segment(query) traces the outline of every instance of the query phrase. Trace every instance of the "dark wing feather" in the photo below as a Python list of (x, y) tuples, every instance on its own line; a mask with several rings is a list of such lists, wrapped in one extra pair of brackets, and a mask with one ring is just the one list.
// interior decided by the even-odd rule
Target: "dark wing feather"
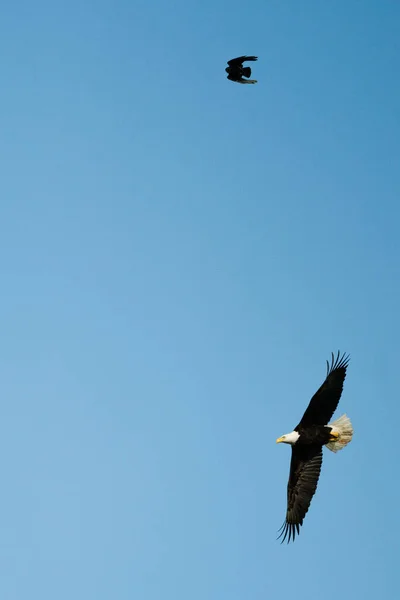
[(294, 445), (292, 448), (292, 454), (289, 479), (287, 493), (287, 507), (286, 520), (280, 530), (281, 532), (278, 539), (283, 536), (282, 544), (287, 537), (287, 542), (294, 541), (296, 534), (299, 534), (304, 518), (308, 511), (312, 499), (316, 490), (320, 474), (322, 463), (322, 446), (298, 446)]
[(257, 82), (256, 80), (245, 79), (242, 77), (238, 75), (231, 74), (227, 76), (227, 79), (232, 80), (230, 81), (236, 82), (242, 84), (253, 84)]
[(299, 424), (295, 429), (299, 427), (307, 427), (313, 425), (325, 425), (329, 422), (337, 407), (342, 393), (344, 381), (346, 376), (346, 371), (350, 357), (343, 354), (341, 358), (339, 351), (336, 358), (332, 355), (331, 363), (327, 362), (327, 376), (324, 382), (312, 398)]
[(230, 66), (240, 66), (246, 61), (254, 61), (258, 60), (258, 57), (254, 56), (242, 56), (229, 60), (227, 64)]

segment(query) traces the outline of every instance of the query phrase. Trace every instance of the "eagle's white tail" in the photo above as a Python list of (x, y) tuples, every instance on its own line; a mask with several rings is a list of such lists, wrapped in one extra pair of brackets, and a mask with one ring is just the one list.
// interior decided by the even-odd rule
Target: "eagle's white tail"
[(345, 447), (351, 440), (353, 435), (353, 428), (350, 420), (345, 413), (335, 421), (333, 423), (329, 423), (328, 426), (332, 428), (332, 432), (338, 434), (338, 439), (330, 442), (326, 444), (327, 448), (336, 453), (338, 451)]

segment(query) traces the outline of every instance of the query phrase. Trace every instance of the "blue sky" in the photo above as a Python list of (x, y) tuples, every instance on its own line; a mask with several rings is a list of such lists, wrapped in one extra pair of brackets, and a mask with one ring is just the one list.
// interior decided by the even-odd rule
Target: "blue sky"
[[(237, 2), (47, 1), (7, 3), (1, 17), (2, 92), (0, 96), (0, 137), (1, 391), (0, 597), (6, 600), (115, 600), (253, 600), (294, 595), (299, 600), (318, 596), (375, 598), (395, 595), (399, 528), (398, 503), (399, 342), (400, 90), (398, 74), (400, 5), (396, 1), (374, 0)], [(356, 432), (352, 444), (336, 456), (326, 451), (319, 487), (299, 538), (289, 547), (275, 541), (284, 518), (290, 449), (275, 444), (276, 437), (293, 429), (325, 374), (325, 360), (339, 348), (352, 356), (339, 411), (350, 414)], [(226, 60), (241, 54), (255, 54), (257, 86), (238, 86), (226, 80)]]

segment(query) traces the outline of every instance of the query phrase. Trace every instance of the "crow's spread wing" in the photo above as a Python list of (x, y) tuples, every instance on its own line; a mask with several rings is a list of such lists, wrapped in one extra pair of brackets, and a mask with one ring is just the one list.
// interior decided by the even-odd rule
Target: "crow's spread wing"
[(258, 57), (252, 56), (242, 56), (229, 60), (227, 64), (230, 66), (240, 66), (246, 61), (255, 61), (259, 58)]

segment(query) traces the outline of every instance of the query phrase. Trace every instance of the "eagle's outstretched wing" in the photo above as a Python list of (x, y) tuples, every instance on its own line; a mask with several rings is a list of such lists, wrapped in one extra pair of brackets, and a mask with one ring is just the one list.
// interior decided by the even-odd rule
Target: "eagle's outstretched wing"
[(342, 393), (344, 381), (346, 376), (346, 371), (350, 358), (344, 354), (341, 357), (339, 351), (336, 357), (332, 354), (332, 358), (330, 364), (327, 360), (327, 375), (324, 382), (314, 395), (311, 400), (299, 424), (295, 429), (300, 426), (305, 427), (312, 425), (326, 425), (334, 413), (338, 405)]
[(288, 543), (295, 540), (296, 533), (299, 534), (304, 518), (307, 513), (312, 499), (316, 490), (320, 474), (322, 463), (322, 446), (298, 446), (294, 445), (292, 448), (292, 454), (287, 493), (287, 509), (286, 518), (282, 528), (278, 539), (283, 536), (282, 543), (287, 539)]

